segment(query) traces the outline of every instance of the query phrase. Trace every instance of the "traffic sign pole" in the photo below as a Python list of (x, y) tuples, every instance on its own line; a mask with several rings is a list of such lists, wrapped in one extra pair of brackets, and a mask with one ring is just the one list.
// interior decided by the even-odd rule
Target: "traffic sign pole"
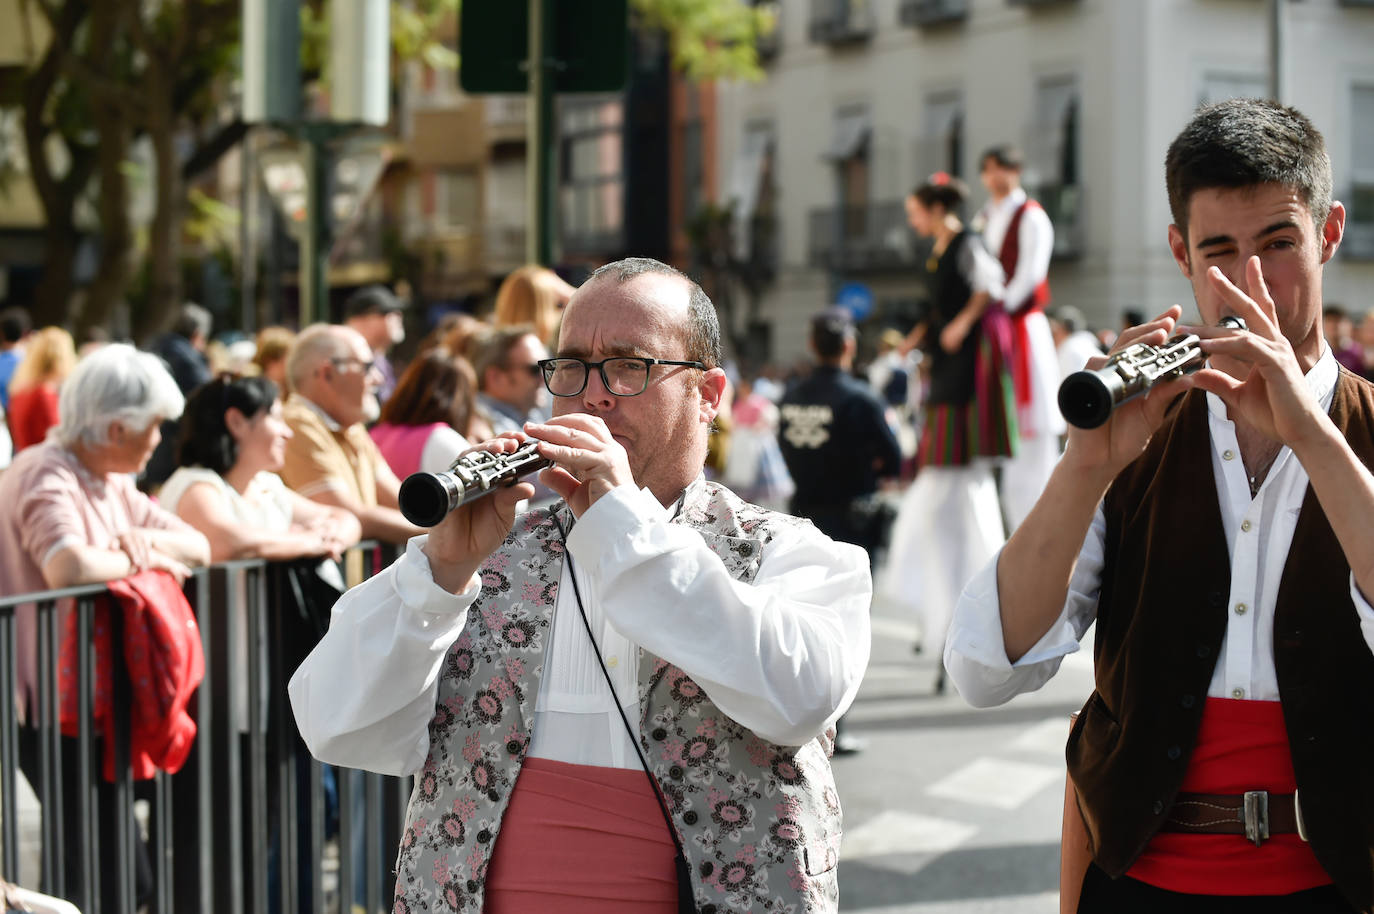
[(553, 85), (556, 75), (553, 71), (554, 19), (551, 0), (528, 0), (529, 13), (528, 40), (528, 92), (530, 101), (528, 119), (529, 142), (526, 146), (529, 164), (527, 169), (528, 225), (526, 236), (526, 262), (548, 266), (553, 263), (554, 220), (555, 216), (553, 180), (556, 153), (553, 128), (554, 98)]

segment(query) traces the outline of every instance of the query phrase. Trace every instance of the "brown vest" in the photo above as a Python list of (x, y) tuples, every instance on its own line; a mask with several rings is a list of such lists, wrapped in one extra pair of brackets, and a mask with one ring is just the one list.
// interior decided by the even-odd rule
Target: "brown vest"
[[(1106, 531), (1095, 650), (1096, 689), (1081, 712), (1067, 745), (1067, 759), (1098, 864), (1115, 877), (1126, 872), (1158, 829), (1181, 784), (1197, 738), (1206, 695), (1227, 626), (1230, 567), (1211, 461), (1206, 397), (1195, 390), (1176, 401), (1144, 453), (1116, 478), (1104, 500)], [(1278, 591), (1274, 624), (1274, 660), (1304, 820), (1315, 855), (1345, 896), (1362, 912), (1374, 911), (1374, 664), (1349, 593), (1349, 565), (1309, 485), (1304, 499)], [(1365, 465), (1374, 464), (1374, 386), (1341, 369), (1329, 415)]]

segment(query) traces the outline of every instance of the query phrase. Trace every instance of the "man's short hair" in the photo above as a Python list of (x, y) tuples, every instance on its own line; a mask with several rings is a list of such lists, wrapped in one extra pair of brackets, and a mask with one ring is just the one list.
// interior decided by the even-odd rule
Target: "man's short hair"
[(980, 171), (990, 160), (1000, 167), (1020, 172), (1024, 166), (1024, 155), (1018, 147), (1010, 144), (1002, 144), (987, 148), (980, 158)]
[(17, 343), (33, 328), (30, 316), (24, 309), (17, 307), (9, 307), (0, 312), (0, 341), (9, 344)]
[(855, 330), (852, 314), (846, 308), (830, 307), (814, 315), (811, 321), (810, 341), (817, 355), (824, 360), (835, 360), (843, 354), (847, 342), (854, 338)]
[(1055, 308), (1051, 314), (1051, 318), (1061, 324), (1067, 332), (1071, 334), (1076, 333), (1086, 328), (1086, 320), (1081, 310), (1071, 305), (1063, 305)]
[(189, 302), (182, 305), (172, 331), (189, 340), (199, 335), (208, 337), (212, 328), (213, 320), (211, 313), (205, 308), (195, 303)]
[(1349, 319), (1350, 315), (1343, 306), (1336, 304), (1332, 304), (1323, 306), (1322, 313), (1322, 318)]
[(723, 359), (720, 327), (715, 307), (700, 285), (686, 274), (669, 265), (648, 257), (629, 257), (600, 266), (589, 276), (588, 283), (608, 274), (622, 284), (640, 275), (649, 273), (677, 277), (688, 284), (690, 293), (688, 327), (686, 343), (686, 359), (703, 362), (708, 368), (719, 367)]
[(533, 325), (522, 324), (505, 327), (494, 328), (481, 335), (474, 343), (471, 359), (479, 390), (486, 390), (485, 378), (489, 368), (506, 368), (510, 352), (525, 336), (536, 335)]
[[(353, 354), (346, 344), (340, 325), (316, 323), (303, 330), (297, 338), (288, 358), (286, 368), (288, 380), (293, 390), (299, 390), (302, 385), (321, 364), (333, 358), (345, 358)], [(350, 329), (346, 331), (351, 336), (355, 331)]]
[(1332, 175), (1330, 161), (1322, 135), (1300, 111), (1273, 101), (1258, 99), (1233, 99), (1202, 107), (1170, 145), (1166, 158), (1166, 182), (1173, 221), (1187, 240), (1189, 207), (1192, 196), (1200, 190), (1249, 188), (1265, 184), (1277, 184), (1297, 191), (1311, 213), (1319, 233), (1329, 214), (1332, 200)]

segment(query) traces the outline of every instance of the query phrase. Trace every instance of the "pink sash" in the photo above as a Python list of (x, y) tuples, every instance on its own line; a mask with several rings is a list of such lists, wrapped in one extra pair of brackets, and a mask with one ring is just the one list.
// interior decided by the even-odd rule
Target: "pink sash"
[(542, 758), (526, 758), (522, 764), (486, 875), (483, 914), (617, 914), (674, 914), (678, 909), (674, 846), (646, 774), (641, 770), (576, 765)]

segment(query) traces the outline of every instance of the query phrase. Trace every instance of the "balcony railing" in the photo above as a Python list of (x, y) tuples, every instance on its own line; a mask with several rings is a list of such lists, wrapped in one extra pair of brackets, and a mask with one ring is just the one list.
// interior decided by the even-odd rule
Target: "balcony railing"
[(963, 21), (968, 17), (968, 0), (903, 0), (899, 13), (900, 21), (905, 25), (924, 27), (931, 27)]
[(813, 42), (835, 45), (862, 42), (870, 38), (874, 29), (874, 18), (869, 0), (812, 0), (809, 34)]
[(846, 272), (872, 271), (908, 267), (914, 262), (910, 231), (907, 226), (903, 201), (897, 200), (863, 205), (825, 208), (812, 210), (809, 221), (809, 261), (812, 266)]
[[(300, 563), (267, 563), (255, 560), (225, 563), (196, 571), (184, 587), (200, 628), (206, 673), (191, 705), (198, 729), (188, 760), (174, 776), (162, 772), (135, 787), (129, 762), (131, 693), (121, 645), (119, 605), (110, 601), (110, 677), (115, 781), (103, 780), (103, 736), (91, 722), (97, 658), (92, 636), (105, 588), (100, 585), (0, 598), (0, 870), (11, 880), (75, 903), (85, 914), (134, 914), (136, 799), (147, 800), (152, 879), (149, 914), (192, 911), (207, 914), (263, 914), (270, 910), (311, 912), (389, 909), (394, 883), (391, 866), (410, 792), (410, 780), (323, 766), (308, 756), (298, 736), (285, 691), (291, 660), (310, 648), (290, 624), (304, 609), (291, 575), (313, 572)], [(22, 727), (16, 713), (16, 615), (31, 612), (37, 628), (36, 693)], [(74, 638), (75, 678), (66, 685), (80, 696), (75, 735), (65, 734), (58, 715), (64, 688), (58, 675), (64, 638)], [(37, 832), (24, 828), (32, 816), (16, 799), (21, 766), (39, 804)], [(394, 546), (360, 545), (366, 574), (374, 574), (395, 557)], [(337, 804), (326, 801), (325, 783), (337, 784)], [(331, 804), (337, 812), (337, 830), (325, 819)], [(62, 626), (68, 604), (72, 622)]]

